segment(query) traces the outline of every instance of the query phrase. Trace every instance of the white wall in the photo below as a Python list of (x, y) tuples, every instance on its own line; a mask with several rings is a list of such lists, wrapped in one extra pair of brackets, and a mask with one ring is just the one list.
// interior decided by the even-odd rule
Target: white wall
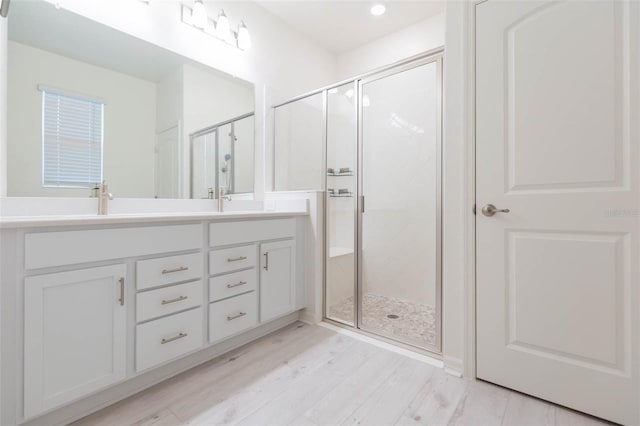
[(7, 165), (8, 196), (90, 196), (90, 189), (42, 188), (42, 136), (41, 132), (42, 112), (42, 94), (36, 87), (40, 84), (105, 100), (104, 117), (103, 174), (114, 194), (119, 197), (153, 197), (154, 188), (155, 94), (155, 83), (126, 75), (15, 42), (9, 41), (8, 46), (10, 60), (8, 66), (8, 133), (7, 156), (12, 159)]
[(444, 46), (445, 24), (445, 14), (440, 14), (409, 26), (402, 30), (395, 32), (352, 50), (343, 53), (338, 56), (336, 75), (339, 80), (346, 79), (401, 60)]
[(6, 195), (7, 191), (6, 173), (7, 167), (7, 154), (6, 150), (7, 130), (7, 69), (7, 56), (8, 40), (7, 33), (8, 29), (7, 24), (7, 19), (0, 17), (0, 196)]

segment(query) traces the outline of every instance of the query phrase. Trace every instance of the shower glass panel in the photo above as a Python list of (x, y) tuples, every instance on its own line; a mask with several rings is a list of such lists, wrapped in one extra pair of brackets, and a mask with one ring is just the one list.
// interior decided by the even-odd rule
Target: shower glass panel
[(363, 199), (360, 229), (358, 322), (361, 329), (407, 343), (436, 351), (440, 350), (440, 93), (440, 58), (435, 58), (418, 65), (414, 64), (363, 79), (360, 84), (360, 124), (361, 172), (360, 189)]
[(325, 125), (324, 106), (324, 93), (322, 92), (293, 101), (275, 108), (274, 162), (273, 177), (275, 191), (314, 190), (324, 190)]
[(192, 138), (191, 145), (192, 152), (191, 167), (191, 198), (199, 198), (204, 199), (213, 197), (213, 192), (216, 186), (216, 141), (218, 133), (216, 129), (209, 133), (200, 135)]
[(234, 127), (233, 122), (220, 127), (218, 130), (218, 187), (223, 188), (225, 193), (234, 193), (234, 159), (235, 161), (234, 150), (235, 142)]
[(327, 91), (327, 174), (326, 183), (327, 191), (326, 214), (326, 277), (325, 314), (327, 318), (350, 325), (355, 325), (356, 270), (355, 255), (355, 228), (357, 203), (355, 195), (357, 183), (356, 167), (357, 159), (357, 134), (355, 84), (352, 82)]
[(234, 193), (252, 193), (254, 189), (254, 116), (250, 116), (234, 122), (234, 157), (233, 162), (234, 180)]
[(191, 135), (191, 198), (214, 198), (217, 194), (217, 190), (221, 187), (229, 194), (249, 193), (253, 191), (254, 171), (254, 117), (252, 113), (244, 116), (200, 130)]

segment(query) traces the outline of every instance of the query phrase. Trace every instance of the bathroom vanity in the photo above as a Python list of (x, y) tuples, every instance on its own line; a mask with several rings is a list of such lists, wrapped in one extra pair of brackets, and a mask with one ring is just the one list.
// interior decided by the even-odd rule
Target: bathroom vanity
[(299, 319), (298, 311), (306, 306), (304, 265), (305, 229), (307, 218), (306, 208), (287, 211), (135, 215), (1, 218), (2, 332), (2, 425), (13, 425), (25, 423), (54, 424), (73, 420)]

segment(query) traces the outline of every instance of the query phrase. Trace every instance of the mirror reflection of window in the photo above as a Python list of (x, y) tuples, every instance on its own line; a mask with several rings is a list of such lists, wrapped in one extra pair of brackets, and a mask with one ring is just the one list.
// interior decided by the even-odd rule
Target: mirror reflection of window
[(40, 86), (42, 93), (43, 106), (42, 123), (42, 158), (43, 164), (42, 187), (75, 188), (93, 188), (103, 180), (103, 167), (102, 154), (103, 150), (104, 104), (102, 100), (67, 94), (61, 91)]

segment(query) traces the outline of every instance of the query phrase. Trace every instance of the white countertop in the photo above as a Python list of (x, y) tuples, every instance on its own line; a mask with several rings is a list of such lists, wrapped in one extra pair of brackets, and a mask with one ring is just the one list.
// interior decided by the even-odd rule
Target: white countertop
[(177, 208), (168, 208), (161, 211), (139, 211), (142, 209), (136, 209), (132, 212), (128, 212), (123, 208), (114, 209), (115, 213), (104, 215), (90, 214), (83, 212), (77, 214), (65, 211), (59, 208), (50, 210), (33, 208), (32, 206), (24, 212), (36, 211), (41, 214), (18, 213), (0, 215), (0, 229), (9, 229), (39, 227), (101, 225), (147, 223), (191, 221), (206, 221), (293, 216), (303, 216), (308, 215), (308, 208), (306, 200), (284, 200), (267, 203), (234, 201), (229, 204), (227, 211), (217, 212), (212, 209), (206, 210), (199, 208), (192, 210), (185, 209), (181, 211)]

